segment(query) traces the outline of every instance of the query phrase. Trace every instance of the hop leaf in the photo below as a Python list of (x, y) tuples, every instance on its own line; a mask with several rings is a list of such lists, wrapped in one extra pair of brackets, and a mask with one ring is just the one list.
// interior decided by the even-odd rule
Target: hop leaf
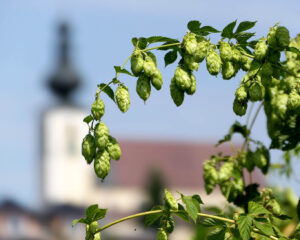
[(117, 160), (119, 160), (121, 156), (121, 150), (119, 145), (117, 141), (114, 137), (110, 136), (109, 136), (108, 140), (109, 140), (107, 145), (106, 148), (107, 151), (112, 159)]
[(172, 210), (178, 210), (178, 204), (176, 200), (170, 192), (166, 189), (165, 190), (165, 197), (166, 203), (170, 208)]
[(105, 110), (105, 106), (103, 101), (101, 100), (103, 99), (96, 99), (92, 105), (91, 109), (91, 113), (92, 113), (94, 119), (96, 120), (100, 120), (100, 119), (104, 114)]
[(87, 134), (83, 140), (82, 145), (82, 154), (86, 160), (89, 165), (92, 162), (96, 152), (96, 148), (95, 141), (94, 137), (90, 134)]
[(98, 151), (95, 158), (94, 163), (94, 170), (97, 176), (102, 179), (106, 179), (104, 178), (109, 174), (110, 170), (110, 157), (108, 152), (104, 150), (102, 151)]
[(117, 104), (119, 109), (124, 113), (127, 112), (130, 106), (130, 97), (129, 93), (128, 88), (123, 85), (119, 85), (119, 86), (116, 91), (115, 95)]
[(106, 125), (102, 122), (96, 124), (94, 132), (96, 141), (96, 146), (101, 150), (105, 148), (108, 142), (109, 131)]
[(278, 46), (281, 48), (289, 47), (288, 46), (290, 42), (290, 39), (289, 32), (287, 28), (282, 26), (280, 26), (276, 29), (276, 33), (275, 35), (277, 42)]
[(140, 98), (144, 100), (145, 101), (150, 97), (151, 91), (150, 78), (143, 74), (138, 78), (136, 86), (136, 91)]
[(208, 72), (212, 75), (216, 75), (221, 71), (222, 63), (221, 59), (217, 52), (215, 51), (210, 51), (207, 56), (206, 59), (206, 64)]
[(177, 86), (174, 78), (172, 78), (170, 86), (170, 93), (173, 100), (173, 101), (177, 107), (181, 105), (183, 103), (184, 99), (184, 93), (181, 89), (180, 90)]

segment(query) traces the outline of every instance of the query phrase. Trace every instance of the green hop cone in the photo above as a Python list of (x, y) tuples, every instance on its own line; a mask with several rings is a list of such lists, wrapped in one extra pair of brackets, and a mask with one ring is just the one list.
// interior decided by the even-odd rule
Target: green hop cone
[(265, 167), (268, 164), (267, 159), (264, 154), (262, 150), (259, 147), (253, 154), (253, 160), (256, 166), (261, 169)]
[(160, 225), (161, 226), (163, 226), (166, 232), (169, 234), (173, 232), (175, 224), (174, 218), (171, 216), (164, 216), (161, 218)]
[(91, 108), (91, 112), (92, 114), (94, 119), (96, 120), (100, 120), (100, 119), (104, 114), (105, 110), (105, 106), (103, 101), (101, 100), (103, 99), (96, 99), (93, 103)]
[(103, 150), (106, 146), (108, 142), (109, 131), (106, 125), (102, 122), (98, 123), (97, 123), (95, 127), (94, 132), (96, 142), (96, 146), (100, 149)]
[(241, 55), (240, 60), (242, 70), (246, 71), (250, 70), (251, 65), (251, 61), (252, 62), (250, 58), (244, 55)]
[(151, 57), (147, 56), (146, 56), (143, 67), (144, 71), (144, 74), (149, 77), (150, 77), (154, 75), (156, 70), (156, 66), (155, 63)]
[(241, 59), (241, 53), (237, 48), (233, 48), (232, 51), (232, 61), (236, 63), (239, 63)]
[(156, 68), (154, 73), (152, 77), (151, 78), (151, 83), (154, 87), (156, 90), (160, 90), (163, 84), (162, 74), (161, 73), (159, 69), (157, 68)]
[(178, 204), (176, 200), (170, 192), (166, 189), (165, 190), (165, 200), (168, 207), (172, 210), (178, 210)]
[(235, 98), (233, 105), (233, 110), (236, 115), (241, 116), (245, 115), (247, 110), (247, 101), (239, 101)]
[(130, 106), (130, 97), (129, 92), (127, 87), (123, 85), (119, 85), (115, 93), (115, 96), (117, 105), (121, 112), (125, 113), (126, 112), (127, 112)]
[(180, 66), (179, 65), (175, 71), (174, 78), (178, 87), (179, 88), (184, 91), (191, 87), (191, 80), (189, 71)]
[(206, 59), (206, 65), (208, 72), (212, 75), (218, 75), (218, 74), (221, 70), (222, 66), (222, 62), (220, 57), (218, 53), (215, 51), (210, 51), (207, 56)]
[(99, 232), (95, 234), (94, 233), (94, 237), (93, 240), (101, 240), (101, 233)]
[(277, 44), (276, 37), (276, 27), (271, 27), (267, 36), (267, 41), (270, 46), (274, 48), (274, 46), (275, 48)]
[(228, 80), (235, 76), (236, 72), (236, 70), (232, 62), (228, 61), (222, 64), (222, 75), (223, 79)]
[(289, 46), (290, 40), (289, 30), (286, 27), (280, 26), (276, 29), (276, 35), (275, 35), (277, 42), (277, 43), (280, 48), (284, 48)]
[(82, 145), (82, 154), (86, 160), (89, 165), (93, 160), (96, 152), (95, 138), (90, 134), (88, 134), (88, 136), (87, 134), (83, 140)]
[(104, 150), (102, 151), (98, 151), (95, 158), (94, 163), (94, 170), (97, 176), (102, 179), (106, 179), (104, 178), (109, 174), (110, 170), (110, 157), (108, 152)]
[(300, 112), (300, 96), (297, 92), (296, 90), (293, 90), (289, 93), (288, 98), (287, 105), (287, 109), (291, 110), (292, 111), (298, 110), (297, 111), (298, 115)]
[(194, 70), (198, 70), (199, 66), (199, 62), (196, 62), (196, 59), (191, 55), (185, 54), (184, 57), (184, 64), (188, 69), (192, 71)]
[(106, 147), (106, 149), (112, 159), (117, 160), (119, 160), (121, 156), (121, 150), (119, 145), (117, 141), (114, 137), (110, 136), (109, 137), (109, 141)]
[(268, 50), (268, 54), (267, 58), (269, 62), (274, 63), (278, 63), (280, 60), (281, 55), (280, 51), (276, 50), (270, 50), (269, 52)]
[(183, 41), (183, 45), (185, 50), (187, 54), (194, 55), (197, 49), (198, 45), (196, 37), (197, 36), (193, 33), (187, 33), (184, 37)]
[(232, 59), (233, 53), (232, 49), (229, 43), (227, 42), (222, 41), (221, 40), (219, 49), (221, 58), (224, 62), (229, 61)]
[(99, 228), (98, 223), (97, 221), (93, 221), (93, 222), (89, 224), (89, 229), (90, 233), (95, 234)]
[(138, 78), (136, 86), (136, 91), (140, 98), (145, 101), (150, 97), (151, 91), (150, 78), (143, 74)]
[(190, 76), (191, 80), (191, 84), (190, 89), (189, 87), (186, 91), (187, 94), (192, 95), (195, 93), (197, 85), (195, 76), (191, 73)]
[(265, 95), (265, 89), (263, 85), (259, 82), (253, 82), (250, 87), (249, 90), (249, 99), (254, 102), (256, 101), (260, 101), (263, 100), (263, 99)]
[(267, 53), (268, 47), (264, 39), (261, 39), (256, 43), (254, 51), (254, 56), (256, 60), (261, 61), (264, 59)]
[(131, 69), (132, 73), (136, 76), (139, 76), (143, 70), (143, 68), (144, 62), (143, 57), (140, 51), (139, 50), (135, 50), (132, 57), (131, 58)]
[(170, 93), (173, 100), (173, 101), (177, 107), (181, 105), (183, 103), (184, 99), (184, 92), (180, 89), (178, 87), (176, 83), (174, 78), (172, 78), (170, 86)]
[(281, 208), (279, 203), (274, 199), (270, 199), (266, 206), (267, 209), (271, 210), (274, 214), (279, 215), (281, 214)]
[(272, 66), (270, 62), (265, 62), (262, 66), (261, 70), (261, 74), (268, 77), (269, 76), (271, 76), (273, 74), (273, 70)]
[(160, 229), (156, 236), (156, 240), (168, 240), (168, 236), (165, 230), (164, 229)]
[(203, 175), (204, 180), (205, 184), (205, 187), (207, 194), (210, 194), (215, 187), (218, 182), (218, 173), (215, 167), (212, 163), (211, 161), (205, 161), (203, 165), (204, 174)]
[(225, 162), (221, 167), (219, 171), (219, 175), (218, 175), (220, 183), (221, 182), (223, 182), (229, 180), (232, 175), (234, 168), (234, 164), (231, 162)]
[(209, 44), (210, 43), (205, 40), (203, 40), (198, 42), (196, 51), (194, 55), (193, 55), (195, 59), (195, 61), (200, 63), (201, 62), (203, 61), (207, 54)]
[(92, 238), (93, 235), (90, 233), (89, 228), (90, 228), (89, 224), (86, 225), (86, 229), (85, 234), (86, 232), (85, 240), (93, 240), (93, 236)]
[(245, 85), (240, 85), (240, 87), (236, 90), (235, 95), (236, 99), (241, 102), (247, 101), (247, 97), (248, 97), (246, 89), (244, 86)]

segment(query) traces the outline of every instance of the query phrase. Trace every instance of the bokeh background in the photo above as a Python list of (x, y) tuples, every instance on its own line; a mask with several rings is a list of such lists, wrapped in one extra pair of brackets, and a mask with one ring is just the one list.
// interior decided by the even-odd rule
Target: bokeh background
[[(43, 115), (52, 109), (61, 107), (61, 100), (52, 93), (47, 83), (49, 76), (56, 72), (59, 61), (59, 27), (63, 23), (68, 24), (70, 35), (70, 58), (74, 71), (80, 76), (81, 84), (70, 98), (71, 104), (81, 111), (78, 115), (87, 113), (93, 100), (97, 84), (110, 81), (114, 75), (113, 65), (121, 65), (133, 49), (131, 42), (132, 37), (160, 35), (181, 39), (186, 31), (186, 25), (189, 20), (199, 20), (205, 25), (210, 25), (220, 30), (234, 19), (242, 20), (258, 21), (255, 29), (257, 37), (266, 36), (270, 26), (278, 22), (288, 28), (292, 37), (300, 33), (299, 16), (300, 3), (296, 0), (281, 1), (277, 0), (254, 1), (199, 1), (195, 0), (177, 1), (150, 1), (130, 0), (126, 1), (92, 0), (18, 1), (14, 0), (1, 0), (0, 5), (0, 105), (2, 112), (0, 122), (0, 148), (1, 152), (0, 163), (0, 199), (3, 211), (18, 207), (30, 215), (33, 219), (45, 210), (42, 194), (43, 183), (41, 171), (43, 155), (42, 148), (44, 138), (42, 128)], [(213, 150), (213, 144), (225, 134), (235, 119), (245, 123), (245, 118), (239, 118), (233, 114), (232, 105), (235, 90), (243, 73), (238, 74), (233, 80), (226, 81), (210, 76), (202, 63), (197, 74), (198, 86), (196, 94), (192, 97), (186, 97), (182, 106), (178, 108), (173, 104), (168, 87), (176, 64), (164, 68), (163, 55), (158, 53), (158, 63), (164, 78), (164, 87), (160, 92), (153, 91), (146, 104), (140, 100), (135, 92), (135, 78), (120, 77), (129, 87), (132, 101), (131, 108), (125, 115), (119, 112), (114, 103), (104, 96), (106, 111), (104, 119), (113, 135), (120, 139), (124, 147), (131, 147), (132, 152), (125, 152), (130, 157), (140, 143), (147, 150), (159, 151), (166, 146), (171, 152), (178, 148), (197, 152), (202, 147), (200, 154), (209, 149)], [(300, 186), (295, 178), (289, 180), (274, 174), (266, 181), (272, 185), (289, 186), (299, 196)], [(260, 114), (253, 130), (253, 137), (259, 139), (268, 145), (269, 140), (265, 130), (265, 121), (264, 114)], [(107, 189), (110, 184), (117, 188), (117, 183), (122, 182), (115, 172), (113, 176), (98, 187)], [(125, 167), (123, 174), (125, 179), (136, 171), (134, 163), (131, 169), (122, 163)], [(41, 235), (34, 237), (6, 236), (2, 239), (40, 239)], [(274, 163), (282, 157), (280, 151), (273, 151), (272, 155)], [(85, 128), (84, 123), (76, 115), (74, 124)], [(85, 196), (86, 202), (92, 204), (95, 197)], [(82, 210), (69, 210), (77, 216)], [(295, 172), (299, 171), (299, 166), (294, 163), (293, 168)], [(188, 156), (183, 153), (181, 157), (183, 162)], [(100, 193), (99, 202), (106, 197)], [(132, 189), (134, 183), (133, 179), (128, 186)], [(48, 222), (44, 214), (41, 221)], [(13, 219), (13, 227), (19, 220)], [(67, 229), (72, 234), (77, 230)], [(235, 143), (239, 145), (239, 139), (235, 139)], [(132, 199), (140, 198), (132, 194)], [(166, 153), (161, 159), (170, 156)], [(60, 224), (54, 221), (51, 226)], [(203, 157), (209, 156), (209, 150)], [(193, 187), (184, 186), (185, 190)], [(172, 173), (164, 173), (168, 177)], [(156, 161), (159, 165), (159, 155)], [(202, 177), (199, 172), (199, 182)]]

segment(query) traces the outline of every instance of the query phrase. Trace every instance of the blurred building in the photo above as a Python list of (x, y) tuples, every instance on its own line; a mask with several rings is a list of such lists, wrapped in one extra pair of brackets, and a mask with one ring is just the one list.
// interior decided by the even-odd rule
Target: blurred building
[[(204, 160), (221, 151), (225, 154), (231, 153), (230, 147), (223, 145), (216, 149), (213, 144), (205, 143), (163, 142), (119, 139), (122, 150), (122, 157), (118, 162), (112, 161), (111, 173), (104, 182), (97, 179), (92, 166), (87, 165), (81, 154), (81, 142), (87, 131), (87, 127), (81, 120), (88, 114), (88, 110), (76, 106), (71, 99), (71, 95), (80, 86), (80, 80), (71, 63), (69, 52), (69, 33), (67, 24), (62, 24), (59, 28), (58, 65), (56, 70), (49, 79), (49, 88), (59, 101), (57, 105), (47, 109), (43, 114), (42, 123), (42, 129), (40, 191), (43, 204), (41, 209), (37, 212), (25, 209), (13, 202), (5, 202), (0, 205), (0, 240), (21, 239), (51, 239), (55, 240), (74, 239), (84, 239), (84, 226), (70, 227), (73, 219), (83, 217), (85, 208), (90, 204), (98, 203), (100, 207), (109, 209), (108, 214), (103, 223), (107, 223), (121, 217), (144, 210), (161, 201), (163, 188), (167, 187), (173, 191), (178, 190), (185, 194), (199, 193), (206, 204), (219, 205), (223, 200), (219, 191), (206, 197), (202, 175), (202, 165)], [(140, 240), (153, 239), (155, 232), (146, 230), (138, 221), (128, 221), (111, 228), (104, 232), (105, 239)], [(180, 222), (176, 233), (171, 235), (171, 239), (188, 239), (190, 231), (187, 225)]]

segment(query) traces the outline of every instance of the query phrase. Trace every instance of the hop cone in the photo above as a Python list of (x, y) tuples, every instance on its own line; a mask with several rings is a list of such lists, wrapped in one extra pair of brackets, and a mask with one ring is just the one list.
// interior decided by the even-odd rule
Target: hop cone
[(105, 106), (103, 101), (100, 99), (96, 99), (93, 103), (91, 108), (91, 112), (93, 116), (94, 119), (96, 120), (100, 120), (100, 119), (104, 114), (105, 110)]
[(130, 97), (129, 93), (128, 88), (123, 85), (119, 85), (119, 86), (116, 91), (115, 95), (117, 104), (119, 109), (124, 113), (127, 112), (130, 106)]
[(103, 150), (106, 146), (108, 142), (109, 131), (106, 125), (102, 122), (98, 123), (97, 123), (95, 127), (94, 133), (96, 141), (96, 145), (99, 149)]
[(184, 98), (184, 92), (180, 89), (178, 87), (176, 83), (174, 78), (172, 78), (170, 86), (170, 93), (173, 100), (176, 106), (180, 106), (183, 102)]
[(216, 51), (210, 51), (207, 56), (206, 59), (206, 64), (208, 72), (212, 75), (217, 75), (221, 70), (222, 66), (222, 62), (220, 57)]
[(94, 170), (97, 176), (102, 179), (106, 179), (104, 178), (109, 174), (110, 170), (110, 157), (107, 151), (103, 150), (105, 151), (98, 151), (95, 158), (94, 163)]
[(82, 145), (82, 154), (86, 160), (89, 165), (92, 162), (95, 155), (96, 149), (95, 141), (94, 137), (90, 134), (87, 134), (83, 140)]
[(142, 75), (138, 78), (136, 86), (136, 91), (140, 98), (144, 100), (145, 102), (150, 96), (151, 92), (151, 88), (150, 81), (149, 77), (145, 76), (146, 75)]
[(114, 137), (110, 136), (109, 137), (109, 141), (106, 147), (106, 149), (112, 159), (117, 160), (119, 160), (121, 156), (121, 150), (119, 145), (117, 141)]

